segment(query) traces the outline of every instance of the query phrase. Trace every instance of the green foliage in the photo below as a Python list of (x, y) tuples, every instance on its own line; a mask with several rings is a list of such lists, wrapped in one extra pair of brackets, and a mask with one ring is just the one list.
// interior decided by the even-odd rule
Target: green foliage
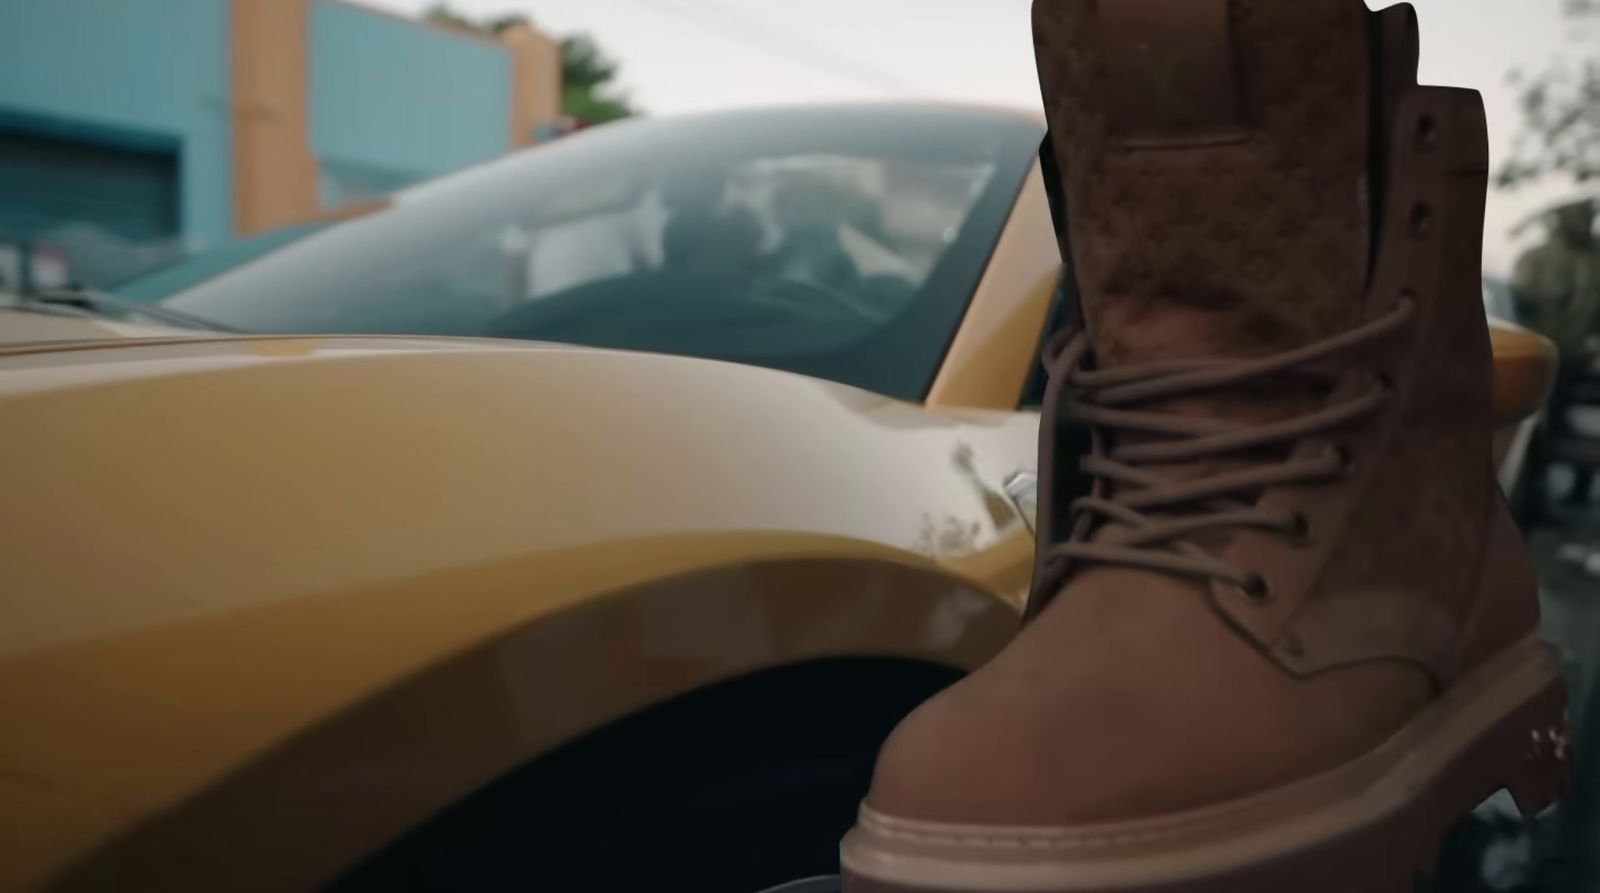
[(490, 19), (485, 22), (485, 27), (497, 36), (509, 28), (519, 25), (532, 26), (532, 22), (529, 17), (519, 14), (509, 14)]
[(636, 114), (625, 96), (616, 93), (612, 88), (618, 72), (618, 64), (606, 55), (588, 35), (575, 35), (562, 39), (563, 110), (566, 114), (590, 124), (598, 124)]
[(594, 125), (629, 117), (635, 114), (635, 110), (623, 99), (606, 97), (585, 89), (564, 86), (562, 92), (562, 108), (564, 114), (590, 125)]
[[(1600, 179), (1600, 53), (1591, 52), (1578, 60), (1558, 58), (1536, 77), (1526, 78), (1514, 71), (1511, 81), (1520, 88), (1519, 104), (1522, 114), (1522, 129), (1514, 144), (1511, 156), (1495, 176), (1500, 187), (1511, 187), (1549, 175), (1565, 175), (1580, 183)], [(1573, 28), (1600, 23), (1600, 0), (1565, 0), (1564, 10)]]
[(617, 65), (604, 54), (588, 35), (575, 35), (563, 39), (561, 43), (564, 83), (591, 90), (604, 87), (616, 77)]
[(486, 33), (487, 29), (452, 10), (446, 3), (436, 2), (429, 6), (422, 15), (423, 20), (435, 25), (463, 32), (480, 34)]
[(482, 22), (476, 22), (456, 12), (443, 2), (434, 2), (423, 12), (422, 17), (425, 21), (462, 31), (480, 34), (499, 35), (508, 28), (518, 25), (532, 25), (531, 19), (523, 14), (506, 14), (488, 19)]
[[(605, 53), (591, 37), (580, 34), (566, 37), (561, 41), (562, 61), (562, 112), (591, 126), (637, 114), (626, 96), (614, 87), (620, 66)], [(497, 35), (514, 26), (533, 24), (527, 16), (508, 14), (477, 22), (455, 12), (445, 3), (435, 3), (423, 14), (426, 20), (450, 28), (482, 34)]]

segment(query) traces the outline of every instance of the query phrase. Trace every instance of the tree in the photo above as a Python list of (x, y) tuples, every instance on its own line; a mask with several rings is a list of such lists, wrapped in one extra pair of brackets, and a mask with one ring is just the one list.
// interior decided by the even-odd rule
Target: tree
[(613, 89), (619, 65), (604, 53), (588, 35), (573, 35), (561, 41), (563, 85), (562, 100), (564, 113), (587, 124), (594, 125), (636, 114), (626, 96)]
[(423, 12), (422, 19), (431, 24), (449, 29), (466, 33), (480, 35), (485, 33), (487, 29), (450, 9), (446, 3), (434, 3)]
[[(595, 125), (637, 114), (626, 96), (616, 88), (619, 65), (605, 53), (589, 35), (580, 34), (564, 37), (561, 42), (562, 62), (562, 112), (586, 125)], [(446, 3), (435, 3), (423, 14), (426, 20), (441, 26), (477, 34), (499, 35), (507, 29), (519, 25), (533, 25), (528, 17), (518, 14), (507, 14), (476, 22), (456, 13)]]
[(465, 32), (480, 35), (487, 34), (497, 36), (507, 29), (517, 25), (532, 25), (531, 19), (523, 14), (504, 14), (480, 22), (476, 22), (454, 11), (447, 3), (435, 2), (424, 11), (422, 18), (430, 23)]
[[(1511, 156), (1496, 174), (1499, 186), (1512, 187), (1549, 175), (1565, 175), (1580, 183), (1600, 179), (1600, 54), (1592, 53), (1580, 59), (1558, 58), (1536, 77), (1526, 78), (1519, 72), (1512, 72), (1511, 81), (1520, 88), (1519, 103), (1523, 117), (1522, 128), (1513, 145)], [(1573, 28), (1600, 22), (1600, 0), (1564, 0), (1564, 13)]]

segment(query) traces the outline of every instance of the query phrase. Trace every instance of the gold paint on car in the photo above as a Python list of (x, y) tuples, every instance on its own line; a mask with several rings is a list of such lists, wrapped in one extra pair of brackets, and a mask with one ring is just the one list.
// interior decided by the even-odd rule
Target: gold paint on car
[[(196, 339), (0, 357), (7, 498), (0, 564), (8, 569), (6, 623), (0, 629), (0, 712), (16, 720), (0, 740), (0, 766), (17, 791), (0, 801), (7, 828), (27, 821), (34, 839), (24, 851), (7, 846), (0, 888), (28, 887), (130, 832), (141, 846), (117, 845), (78, 870), (117, 873), (168, 870), (135, 855), (205, 827), (210, 837), (243, 841), (258, 816), (238, 799), (272, 777), (278, 840), (298, 857), (251, 881), (217, 875), (207, 883), (235, 889), (314, 885), (474, 786), (606, 721), (717, 679), (817, 657), (884, 654), (970, 668), (994, 650), (1012, 629), (1031, 554), (1021, 518), (1000, 515), (982, 483), (1031, 464), (1035, 421), (1031, 414), (925, 409), (834, 384), (767, 370), (662, 356), (499, 342), (357, 338)], [(409, 680), (439, 709), (510, 713), (508, 737), (459, 742), (459, 759), (431, 775), (402, 760), (365, 769), (410, 773), (395, 805), (332, 809), (337, 776), (314, 768), (330, 756), (303, 737), (366, 735), (390, 754), (409, 726), (390, 712), (341, 721)], [(539, 668), (495, 689), (449, 669), (476, 651)], [(674, 398), (638, 400), (640, 381)], [(213, 859), (175, 860), (191, 873)], [(46, 793), (59, 806), (46, 814), (35, 803)]]
[(1498, 427), (1509, 427), (1537, 413), (1543, 406), (1554, 383), (1557, 354), (1554, 344), (1542, 335), (1503, 320), (1492, 319), (1489, 331), (1494, 360), (1493, 418)]
[(926, 400), (931, 406), (977, 406), (1001, 409), (1015, 408), (1025, 383), (1037, 365), (1036, 352), (1026, 347), (1035, 343), (1045, 324), (1062, 268), (1039, 164), (1035, 164), (1029, 172), (1010, 219), (997, 242), (987, 273), (974, 293), (968, 312)]

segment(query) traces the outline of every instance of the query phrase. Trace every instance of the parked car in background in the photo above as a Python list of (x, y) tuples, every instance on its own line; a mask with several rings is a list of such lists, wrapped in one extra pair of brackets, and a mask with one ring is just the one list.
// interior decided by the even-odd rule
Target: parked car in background
[[(1517, 521), (1526, 529), (1550, 523), (1549, 473), (1552, 465), (1565, 465), (1575, 468), (1600, 466), (1600, 431), (1591, 420), (1600, 417), (1600, 364), (1595, 364), (1591, 378), (1575, 382), (1567, 400), (1566, 411), (1574, 415), (1558, 431), (1551, 427), (1548, 411), (1532, 415), (1514, 428), (1503, 430), (1497, 439), (1502, 487), (1510, 498)], [(1527, 368), (1534, 375), (1546, 375), (1554, 356), (1552, 346), (1545, 340), (1526, 337), (1530, 333), (1516, 325), (1518, 317), (1509, 283), (1485, 276), (1484, 283), (1484, 303), (1498, 337), (1504, 342), (1506, 330), (1522, 333), (1517, 342), (1498, 345), (1503, 379), (1513, 376), (1514, 354), (1529, 353)], [(1554, 380), (1547, 380), (1542, 386), (1547, 393)]]
[(1490, 318), (1515, 323), (1517, 319), (1515, 308), (1508, 283), (1497, 278), (1486, 276), (1482, 280), (1485, 309)]
[[(1506, 401), (1510, 392), (1539, 396), (1538, 407), (1542, 407), (1553, 383), (1556, 357), (1554, 346), (1546, 339), (1518, 325), (1515, 307), (1508, 283), (1486, 275), (1483, 279), (1483, 299), (1497, 360), (1497, 400)], [(1542, 461), (1529, 462), (1530, 453), (1537, 453), (1542, 421), (1541, 412), (1536, 407), (1533, 412), (1522, 414), (1518, 421), (1505, 414), (1497, 420), (1502, 424), (1494, 439), (1499, 480), (1519, 523), (1525, 527), (1540, 520), (1544, 498), (1542, 476), (1545, 470)]]
[[(0, 306), (0, 461), (7, 597), (0, 612), (0, 822), (28, 832), (0, 844), (0, 885), (230, 890), (448, 888), (758, 890), (832, 869), (880, 740), (906, 710), (996, 652), (1013, 631), (1031, 570), (1039, 343), (1071, 313), (1037, 155), (1042, 125), (1022, 115), (977, 109), (891, 106), (749, 112), (612, 125), (404, 192), (367, 214), (300, 233), (227, 265), (202, 257), (110, 296), (64, 294)], [(1506, 328), (1496, 332), (1498, 418), (1511, 428), (1538, 405), (1539, 339)]]

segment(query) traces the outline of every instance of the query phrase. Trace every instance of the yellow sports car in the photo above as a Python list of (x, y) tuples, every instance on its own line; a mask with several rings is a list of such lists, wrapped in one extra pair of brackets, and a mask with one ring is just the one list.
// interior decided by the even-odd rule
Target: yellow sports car
[[(756, 891), (830, 870), (883, 735), (908, 708), (992, 654), (1010, 636), (1031, 572), (1037, 345), (1070, 300), (1037, 160), (1042, 126), (1026, 116), (975, 109), (888, 106), (750, 112), (616, 124), (410, 190), (364, 214), (199, 256), (111, 294), (55, 294), (9, 300), (0, 311), (0, 563), (6, 586), (0, 625), (0, 889), (278, 890), (445, 889)], [(1546, 345), (1503, 328), (1499, 409), (1508, 426), (1536, 409), (1550, 370)]]

